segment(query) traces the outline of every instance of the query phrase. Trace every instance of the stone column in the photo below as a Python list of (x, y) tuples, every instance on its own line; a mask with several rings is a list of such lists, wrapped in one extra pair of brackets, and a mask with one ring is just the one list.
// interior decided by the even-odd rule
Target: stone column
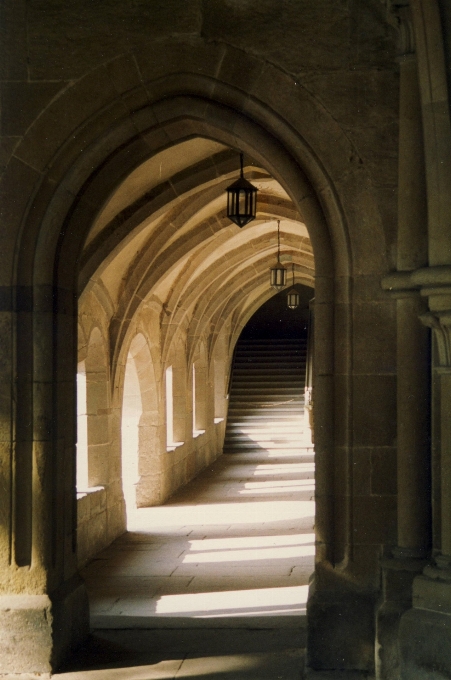
[[(435, 347), (434, 351), (432, 415), (433, 427), (433, 477), (434, 494), (433, 503), (435, 536), (434, 541), (435, 563), (426, 566), (421, 575), (417, 575), (413, 582), (413, 606), (402, 617), (399, 629), (399, 645), (401, 652), (401, 666), (400, 679), (407, 680), (420, 672), (427, 675), (431, 659), (447, 678), (451, 672), (451, 651), (448, 645), (451, 631), (451, 434), (451, 266), (446, 268), (421, 270), (414, 277), (418, 279), (429, 279), (430, 283), (448, 278), (448, 285), (431, 285), (423, 288), (423, 295), (429, 295), (429, 305), (435, 309), (422, 316), (422, 321), (433, 329)], [(437, 310), (436, 308), (447, 305), (448, 309)]]
[(398, 679), (400, 660), (397, 640), (400, 617), (412, 604), (412, 581), (423, 568), (430, 545), (430, 468), (429, 423), (429, 345), (428, 332), (419, 318), (427, 309), (426, 303), (417, 290), (412, 289), (410, 275), (412, 271), (427, 264), (427, 235), (424, 226), (427, 222), (427, 214), (422, 121), (416, 57), (414, 50), (413, 33), (408, 5), (398, 9), (401, 55), (399, 59), (400, 75), (398, 202), (397, 272), (385, 279), (381, 284), (397, 298), (397, 485), (398, 540), (391, 559), (384, 559), (382, 566), (382, 600), (377, 613), (376, 668), (378, 679)]
[[(397, 308), (397, 440), (398, 538), (399, 556), (412, 557), (423, 557), (427, 551), (429, 543), (428, 481), (429, 475), (428, 429), (429, 395), (425, 387), (428, 383), (428, 334), (418, 317), (426, 311), (426, 304), (415, 291), (398, 293)], [(422, 160), (424, 155), (420, 100), (416, 59), (413, 50), (400, 57), (400, 120), (399, 143), (399, 176), (397, 266), (398, 272), (411, 271), (426, 264), (427, 238), (424, 227), (427, 217), (425, 174)], [(403, 17), (405, 39), (409, 38), (411, 31), (409, 17)], [(407, 48), (414, 49), (410, 43)]]
[(430, 461), (429, 424), (429, 393), (427, 386), (429, 379), (428, 357), (429, 353), (427, 329), (420, 326), (419, 316), (424, 310), (424, 302), (416, 295), (397, 300), (398, 328), (397, 363), (398, 370), (397, 401), (398, 442), (397, 446), (398, 532), (398, 547), (394, 552), (395, 556), (401, 558), (425, 558), (430, 548)]
[(5, 435), (9, 438), (11, 480), (4, 495), (8, 497), (8, 515), (3, 512), (1, 537), (7, 535), (9, 550), (0, 560), (0, 673), (25, 673), (50, 674), (72, 647), (80, 643), (89, 630), (89, 615), (86, 589), (76, 571), (75, 518), (75, 349), (70, 341), (76, 337), (75, 305), (71, 293), (39, 284), (33, 288), (24, 286), (12, 289), (11, 328), (15, 329), (16, 346), (7, 348), (9, 356), (17, 356), (17, 363), (10, 362), (9, 374), (0, 366), (3, 389), (8, 386), (18, 407), (11, 417), (15, 430), (0, 435), (0, 450), (4, 453)]
[[(436, 468), (437, 481), (436, 486), (439, 490), (439, 497), (434, 499), (436, 536), (434, 542), (437, 553), (435, 557), (437, 566), (451, 571), (451, 402), (451, 309), (434, 312), (429, 312), (423, 315), (422, 319), (424, 323), (432, 328), (436, 343), (436, 355), (433, 368), (433, 381), (435, 386), (433, 404), (435, 425), (434, 430), (434, 457), (438, 464)], [(451, 303), (451, 291), (447, 296)], [(431, 572), (429, 567), (425, 573)]]
[(438, 0), (411, 0), (411, 10), (415, 34), (425, 147), (425, 158), (428, 204), (428, 266), (411, 273), (411, 282), (428, 301), (429, 312), (422, 315), (422, 321), (433, 330), (432, 407), (432, 473), (433, 542), (435, 565), (426, 566), (423, 573), (414, 579), (412, 590), (412, 608), (405, 612), (400, 621), (398, 638), (401, 660), (399, 677), (405, 680), (415, 677), (429, 677), (434, 668), (445, 677), (451, 676), (451, 652), (449, 642), (451, 631), (451, 494), (451, 231), (450, 227), (451, 193), (448, 189), (451, 182), (451, 122), (447, 80), (447, 69), (443, 41), (443, 16)]

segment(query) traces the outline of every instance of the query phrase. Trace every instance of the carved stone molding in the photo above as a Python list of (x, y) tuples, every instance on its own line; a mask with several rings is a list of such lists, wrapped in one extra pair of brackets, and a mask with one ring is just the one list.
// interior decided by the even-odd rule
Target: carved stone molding
[(410, 57), (415, 54), (415, 43), (413, 25), (411, 18), (409, 0), (380, 0), (385, 4), (387, 12), (387, 20), (398, 32), (398, 55), (401, 59)]
[(420, 316), (422, 323), (431, 328), (434, 332), (437, 342), (439, 365), (443, 368), (451, 368), (451, 310), (445, 310), (447, 311), (433, 312), (429, 312)]

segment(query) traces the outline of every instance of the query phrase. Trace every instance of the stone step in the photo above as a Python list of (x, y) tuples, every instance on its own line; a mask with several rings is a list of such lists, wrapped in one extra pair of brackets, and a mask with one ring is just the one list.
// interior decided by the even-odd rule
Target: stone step
[(302, 447), (304, 439), (304, 434), (296, 439), (258, 439), (228, 440), (227, 444), (229, 448), (239, 448), (253, 446), (278, 447), (291, 448)]
[(261, 375), (268, 374), (275, 377), (275, 378), (293, 374), (300, 376), (305, 375), (305, 366), (300, 365), (298, 364), (288, 363), (282, 366), (273, 364), (272, 365), (256, 364), (235, 366), (233, 377), (237, 376), (254, 375)]
[(291, 389), (285, 388), (275, 388), (270, 392), (267, 390), (263, 390), (259, 388), (250, 388), (246, 389), (236, 389), (231, 392), (231, 396), (234, 401), (242, 401), (250, 402), (254, 399), (260, 403), (274, 403), (283, 401), (285, 399), (291, 402), (296, 401), (300, 403), (301, 399), (296, 392)]
[(246, 374), (233, 376), (233, 385), (241, 385), (246, 383), (260, 385), (263, 383), (272, 386), (281, 385), (283, 386), (288, 385), (297, 389), (304, 386), (304, 381), (301, 376), (296, 374), (287, 372), (286, 376), (281, 376), (280, 373), (275, 373), (272, 380), (270, 375), (267, 373), (260, 373), (253, 375)]
[(277, 444), (270, 443), (272, 444), (261, 445), (257, 443), (250, 442), (247, 444), (244, 443), (234, 446), (226, 444), (223, 449), (223, 453), (242, 452), (247, 452), (261, 450), (274, 451), (280, 453), (292, 454), (299, 453), (300, 449), (305, 447), (305, 443), (289, 446), (285, 443)]
[[(227, 433), (233, 436), (240, 433), (247, 434), (251, 436), (257, 436), (270, 433), (274, 433), (279, 434), (282, 430), (271, 428), (272, 427), (265, 428), (243, 424), (241, 427), (237, 426), (230, 427), (232, 428), (227, 428)], [(304, 422), (298, 422), (294, 428), (296, 434), (304, 428)]]
[(247, 373), (252, 375), (257, 374), (262, 374), (270, 372), (274, 376), (280, 375), (284, 376), (293, 372), (299, 375), (304, 375), (306, 367), (304, 363), (286, 362), (282, 364), (278, 362), (266, 363), (256, 362), (248, 363), (234, 364), (234, 375), (239, 375)]
[(232, 377), (224, 449), (224, 453), (244, 452), (257, 452), (263, 450), (295, 454), (305, 446), (304, 396), (306, 360), (306, 340), (271, 340), (239, 342), (235, 355)]
[(303, 411), (305, 407), (303, 399), (294, 399), (289, 401), (285, 399), (281, 399), (277, 400), (273, 399), (269, 402), (265, 400), (259, 400), (250, 399), (246, 400), (242, 399), (238, 400), (236, 398), (229, 408), (228, 414), (229, 420), (232, 415), (245, 412), (249, 415), (257, 415), (260, 410), (263, 417), (267, 417), (269, 413), (277, 413), (282, 416), (285, 411), (289, 415)]
[(288, 357), (297, 358), (306, 356), (306, 350), (304, 349), (281, 348), (276, 350), (277, 351), (267, 349), (249, 348), (245, 348), (247, 349), (242, 349), (236, 352), (235, 358), (246, 357), (246, 358), (251, 356), (262, 357), (267, 356), (271, 358), (278, 357)]
[(249, 422), (253, 421), (264, 420), (272, 423), (283, 422), (297, 420), (302, 423), (306, 409), (297, 407), (297, 409), (292, 408), (281, 411), (281, 410), (265, 408), (265, 413), (255, 413), (255, 409), (251, 410), (242, 408), (243, 409), (237, 409), (228, 414), (228, 420), (230, 425), (234, 425), (235, 423), (245, 421)]

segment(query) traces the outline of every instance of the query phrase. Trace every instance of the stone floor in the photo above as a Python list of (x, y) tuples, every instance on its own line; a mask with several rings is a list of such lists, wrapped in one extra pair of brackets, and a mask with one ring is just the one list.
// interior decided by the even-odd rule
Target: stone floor
[(94, 559), (83, 571), (90, 597), (93, 634), (88, 642), (55, 677), (64, 680), (155, 680), (187, 678), (202, 680), (299, 680), (303, 675), (305, 634), (305, 607), (309, 577), (313, 569), (314, 551), (314, 463), (311, 447), (293, 455), (293, 451), (265, 450), (224, 456), (169, 501), (165, 506), (139, 510), (129, 518), (129, 531)]

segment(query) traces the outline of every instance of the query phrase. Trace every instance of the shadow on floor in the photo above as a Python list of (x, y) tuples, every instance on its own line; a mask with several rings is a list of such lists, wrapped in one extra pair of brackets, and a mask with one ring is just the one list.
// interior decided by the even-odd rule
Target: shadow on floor
[(174, 678), (233, 680), (299, 680), (302, 676), (305, 634), (303, 630), (285, 629), (248, 630), (214, 629), (202, 629), (202, 634), (197, 630), (122, 630), (96, 631), (60, 670), (56, 677), (66, 680), (117, 680), (159, 680)]

